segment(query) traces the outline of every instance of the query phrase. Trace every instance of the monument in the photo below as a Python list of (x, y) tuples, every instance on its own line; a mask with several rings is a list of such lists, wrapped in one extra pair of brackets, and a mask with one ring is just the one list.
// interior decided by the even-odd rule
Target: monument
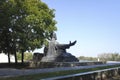
[(72, 46), (76, 44), (77, 41), (71, 42), (71, 40), (69, 44), (60, 44), (56, 41), (57, 39), (56, 33), (52, 32), (54, 33), (51, 33), (50, 39), (48, 47), (45, 47), (44, 50), (44, 56), (41, 60), (41, 62), (78, 62), (79, 60), (74, 56), (70, 53), (69, 53), (65, 50), (68, 49)]
[(70, 53), (69, 53), (65, 50), (70, 48), (70, 47), (75, 45), (77, 41), (75, 41), (71, 42), (71, 41), (67, 44), (61, 44), (56, 41), (57, 39), (56, 33), (52, 32), (50, 37), (48, 47), (47, 45), (44, 49), (44, 53), (43, 54), (35, 53), (34, 56), (34, 60), (31, 62), (30, 67), (44, 68), (48, 68), (61, 67), (70, 67), (79, 66), (83, 65), (81, 66), (92, 65), (103, 64), (103, 62), (79, 62), (79, 61), (75, 56)]

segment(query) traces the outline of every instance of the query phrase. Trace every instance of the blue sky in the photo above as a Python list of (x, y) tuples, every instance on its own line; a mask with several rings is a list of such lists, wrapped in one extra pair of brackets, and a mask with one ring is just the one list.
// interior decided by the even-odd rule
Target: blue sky
[(63, 43), (69, 43), (69, 41), (72, 41), (77, 40), (77, 41), (76, 45), (72, 47), (68, 50), (67, 51), (78, 57), (79, 56), (90, 56), (94, 57), (102, 53), (108, 53), (112, 52), (112, 53), (116, 52), (120, 53), (120, 0), (41, 0), (44, 2), (52, 9), (55, 9), (55, 19), (57, 22), (56, 27), (57, 25), (58, 31), (56, 32), (57, 34), (58, 42)]

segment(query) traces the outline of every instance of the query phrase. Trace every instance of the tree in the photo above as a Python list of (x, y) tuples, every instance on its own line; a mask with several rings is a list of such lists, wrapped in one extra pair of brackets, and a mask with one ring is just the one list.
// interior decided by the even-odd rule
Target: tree
[[(23, 61), (24, 56), (23, 53), (27, 50), (34, 50), (36, 48), (41, 48), (44, 43), (45, 43), (47, 38), (49, 38), (51, 32), (55, 31), (56, 29), (56, 25), (55, 27), (56, 21), (54, 20), (55, 14), (54, 16), (54, 11), (53, 9), (49, 9), (49, 7), (44, 3), (40, 0), (4, 0), (0, 1), (0, 32), (0, 37), (2, 40), (0, 44), (0, 46), (1, 50), (6, 51), (5, 49), (7, 49), (7, 51), (6, 53), (14, 54), (15, 56), (15, 61), (17, 64), (17, 60), (16, 53), (17, 51), (22, 53), (22, 63)], [(2, 39), (3, 36), (5, 36), (5, 39)], [(6, 34), (1, 34), (4, 33)], [(9, 39), (8, 37), (9, 35)], [(7, 44), (9, 45), (6, 45)]]
[[(33, 57), (32, 53), (28, 52), (25, 52), (24, 55), (24, 59), (25, 61), (29, 61), (33, 59)], [(17, 51), (17, 59), (20, 60), (21, 60), (22, 57), (20, 56), (22, 56), (20, 52), (19, 54)]]
[(77, 58), (81, 61), (97, 61), (97, 58), (95, 57), (90, 57), (80, 56)]
[[(1, 39), (0, 46), (0, 51), (2, 51), (6, 53), (8, 53), (8, 60), (10, 64), (10, 42), (11, 38), (9, 28), (11, 27), (9, 26), (10, 24), (9, 18), (10, 14), (9, 15), (8, 10), (9, 6), (5, 4), (5, 0), (0, 0), (0, 41)], [(9, 37), (8, 38), (8, 36), (9, 36)]]
[(120, 57), (119, 53), (101, 53), (103, 54), (99, 54), (98, 57), (101, 61), (120, 61)]

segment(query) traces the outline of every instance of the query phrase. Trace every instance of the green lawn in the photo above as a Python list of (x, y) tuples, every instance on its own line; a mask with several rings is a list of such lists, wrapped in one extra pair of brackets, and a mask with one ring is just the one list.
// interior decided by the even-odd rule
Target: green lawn
[(120, 67), (120, 65), (115, 65), (113, 66), (99, 67), (87, 69), (84, 69), (80, 70), (82, 69), (77, 70), (73, 70), (63, 71), (53, 72), (47, 73), (43, 73), (31, 75), (23, 76), (16, 77), (4, 78), (0, 78), (0, 80), (39, 80), (43, 78), (53, 77), (57, 76), (61, 76), (66, 75), (79, 73), (91, 71), (99, 70), (111, 68), (116, 67)]

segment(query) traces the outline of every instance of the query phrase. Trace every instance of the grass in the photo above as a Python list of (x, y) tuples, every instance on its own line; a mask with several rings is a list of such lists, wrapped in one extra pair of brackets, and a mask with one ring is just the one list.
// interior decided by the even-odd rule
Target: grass
[(63, 71), (53, 72), (47, 73), (43, 73), (31, 75), (23, 76), (16, 77), (4, 78), (0, 78), (0, 80), (39, 80), (43, 78), (53, 77), (66, 75), (79, 73), (91, 71), (99, 70), (111, 68), (115, 67), (119, 67), (120, 65), (113, 65), (115, 66), (110, 66), (100, 67), (85, 69), (73, 70)]

